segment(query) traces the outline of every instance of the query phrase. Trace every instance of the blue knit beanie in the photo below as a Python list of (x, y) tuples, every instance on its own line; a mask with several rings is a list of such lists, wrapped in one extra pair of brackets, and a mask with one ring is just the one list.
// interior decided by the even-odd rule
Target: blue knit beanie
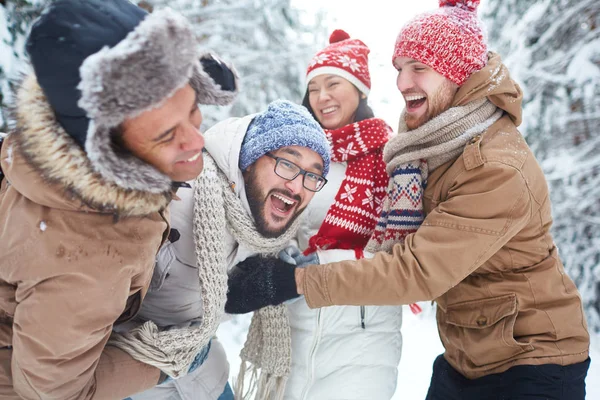
[(323, 161), (323, 176), (328, 175), (331, 149), (323, 129), (308, 112), (305, 107), (283, 100), (277, 100), (269, 104), (266, 111), (256, 115), (248, 127), (240, 152), (239, 168), (244, 171), (259, 158), (272, 151), (289, 146), (299, 146), (308, 148), (320, 155)]

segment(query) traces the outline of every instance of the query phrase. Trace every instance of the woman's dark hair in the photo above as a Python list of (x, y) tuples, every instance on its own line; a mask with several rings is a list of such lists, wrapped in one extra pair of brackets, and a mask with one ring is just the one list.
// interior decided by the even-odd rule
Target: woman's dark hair
[[(374, 113), (368, 104), (368, 97), (362, 98), (360, 95), (361, 92), (357, 89), (359, 96), (359, 103), (356, 110), (355, 117), (353, 122), (357, 122), (365, 120), (374, 117)], [(316, 121), (320, 123), (313, 110), (311, 106), (310, 106), (308, 89), (307, 89), (303, 98), (302, 105), (306, 108)]]

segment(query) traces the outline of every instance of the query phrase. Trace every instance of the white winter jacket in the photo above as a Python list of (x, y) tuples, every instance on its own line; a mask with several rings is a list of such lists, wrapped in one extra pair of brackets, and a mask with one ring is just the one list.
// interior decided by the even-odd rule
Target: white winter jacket
[[(397, 367), (400, 361), (402, 341), (401, 330), (402, 306), (338, 306), (319, 309), (310, 309), (302, 298), (288, 305), (292, 334), (292, 370), (286, 389), (285, 400), (389, 400), (395, 392), (397, 377)], [(310, 237), (316, 234), (332, 203), (345, 176), (346, 164), (332, 162), (328, 178), (328, 183), (313, 199), (305, 211), (305, 217), (298, 233), (298, 242), (301, 250), (307, 248)], [(317, 253), (322, 264), (355, 258), (355, 250), (322, 250)], [(365, 252), (366, 257), (372, 256)]]
[[(200, 288), (193, 236), (193, 198), (194, 188), (179, 188), (177, 193), (181, 200), (170, 202), (171, 229), (175, 229), (181, 234), (177, 241), (166, 243), (159, 252), (151, 285), (138, 317), (144, 320), (151, 320), (160, 326), (187, 326), (200, 322), (203, 314)], [(205, 362), (192, 373), (185, 377), (133, 396), (133, 400), (167, 399), (189, 400), (193, 399), (216, 400), (222, 393), (229, 376), (229, 367), (223, 347), (215, 337), (212, 342), (209, 354)], [(252, 119), (253, 115), (242, 118), (232, 118), (219, 123), (205, 133), (205, 148), (215, 160), (218, 166), (233, 184), (235, 193), (241, 199), (244, 209), (251, 215), (246, 196), (242, 172), (238, 166), (240, 149), (248, 126)], [(235, 241), (227, 230), (225, 236), (226, 248), (228, 252), (228, 269), (255, 254)]]

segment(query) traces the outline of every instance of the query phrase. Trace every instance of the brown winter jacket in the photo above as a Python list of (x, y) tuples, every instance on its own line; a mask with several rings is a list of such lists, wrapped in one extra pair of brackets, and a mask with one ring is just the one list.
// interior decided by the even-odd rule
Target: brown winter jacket
[(0, 398), (53, 399), (120, 399), (157, 385), (160, 373), (158, 369), (136, 361), (120, 350), (105, 346), (115, 322), (129, 319), (136, 313), (147, 290), (152, 274), (155, 256), (168, 232), (168, 223), (163, 211), (170, 199), (170, 195), (127, 191), (105, 181), (93, 172), (85, 154), (57, 123), (34, 77), (27, 77), (18, 93), (17, 128), (2, 144), (1, 167), (6, 176), (0, 187)]
[(456, 94), (453, 105), (462, 105), (485, 96), (507, 113), (482, 135), (473, 139), (458, 158), (439, 167), (430, 174), (424, 196), (425, 220), (417, 232), (407, 237), (403, 245), (396, 245), (390, 254), (379, 253), (372, 259), (310, 267), (306, 269), (303, 289), (309, 306), (313, 308), (332, 305), (405, 304), (427, 300), (436, 300), (438, 326), (447, 361), (468, 379), (504, 371), (513, 366), (524, 364), (555, 364), (566, 365), (584, 361), (588, 357), (589, 337), (579, 294), (572, 280), (566, 275), (550, 232), (552, 220), (548, 188), (542, 170), (517, 128), (521, 121), (522, 93), (497, 55), (490, 53), (487, 67), (471, 76)]

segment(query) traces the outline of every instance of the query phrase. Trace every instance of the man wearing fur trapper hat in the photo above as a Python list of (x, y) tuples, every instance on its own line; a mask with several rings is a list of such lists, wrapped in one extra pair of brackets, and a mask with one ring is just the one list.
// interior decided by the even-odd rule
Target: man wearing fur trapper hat
[[(382, 214), (366, 249), (378, 252), (374, 258), (295, 268), (296, 288), (283, 296), (286, 300), (302, 294), (311, 309), (333, 305), (409, 304), (416, 301), (436, 301), (439, 336), (446, 351), (435, 360), (427, 400), (535, 399), (585, 400), (585, 379), (590, 364), (589, 351), (590, 340), (580, 295), (573, 281), (566, 274), (550, 229), (552, 223), (551, 204), (543, 171), (518, 129), (522, 119), (522, 93), (498, 54), (488, 51), (482, 24), (475, 13), (480, 0), (439, 0), (440, 9), (417, 16), (400, 30), (391, 60), (397, 71), (397, 87), (406, 102), (397, 133), (386, 145), (383, 153), (390, 179)], [(270, 275), (289, 278), (289, 271), (256, 268), (229, 282), (228, 309), (236, 308), (241, 312), (275, 304), (266, 294), (276, 288), (291, 287), (290, 282), (270, 279)]]
[(161, 369), (136, 360), (120, 349), (107, 345), (114, 324), (132, 318), (139, 309), (151, 280), (156, 252), (169, 234), (169, 221), (165, 211), (180, 184), (197, 176), (202, 171), (204, 141), (199, 129), (202, 117), (197, 104), (228, 104), (235, 96), (235, 77), (230, 69), (213, 57), (201, 55), (190, 22), (168, 9), (150, 15), (126, 0), (54, 0), (32, 28), (26, 44), (34, 71), (23, 80), (15, 95), (14, 128), (1, 146), (1, 169), (5, 175), (0, 188), (0, 398), (120, 399), (155, 386), (161, 377)]
[[(226, 298), (228, 271), (253, 265), (272, 264), (273, 259), (262, 256), (276, 254), (295, 237), (300, 215), (314, 196), (325, 184), (330, 162), (330, 148), (324, 131), (303, 106), (280, 100), (271, 103), (264, 112), (240, 118), (231, 118), (216, 125), (205, 133), (205, 171), (192, 184), (195, 193), (183, 192), (182, 201), (171, 203), (172, 227), (180, 234), (172, 236), (159, 253), (152, 286), (138, 317), (150, 322), (122, 336), (115, 336), (113, 343), (138, 358), (157, 365), (171, 364), (170, 376), (178, 377), (187, 366), (186, 360), (202, 348), (209, 348), (204, 363), (193, 373), (163, 384), (149, 391), (131, 397), (135, 400), (164, 399), (233, 399), (230, 388), (220, 397), (229, 375), (229, 367), (223, 347), (213, 336), (223, 316)], [(255, 313), (242, 359), (262, 372), (256, 399), (267, 399), (269, 390), (282, 392), (291, 365), (290, 331), (286, 307), (267, 307)], [(241, 397), (243, 375), (239, 375), (236, 399)]]

